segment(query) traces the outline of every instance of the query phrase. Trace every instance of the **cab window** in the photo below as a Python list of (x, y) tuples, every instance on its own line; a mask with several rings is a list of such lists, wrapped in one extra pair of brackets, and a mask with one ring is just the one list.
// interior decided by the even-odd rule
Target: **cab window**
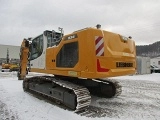
[(56, 40), (52, 38), (52, 34), (48, 34), (47, 37), (47, 47), (51, 47), (56, 45)]
[(37, 58), (42, 54), (43, 50), (43, 35), (40, 35), (40, 36), (32, 40), (32, 42), (30, 48), (30, 60), (36, 59)]

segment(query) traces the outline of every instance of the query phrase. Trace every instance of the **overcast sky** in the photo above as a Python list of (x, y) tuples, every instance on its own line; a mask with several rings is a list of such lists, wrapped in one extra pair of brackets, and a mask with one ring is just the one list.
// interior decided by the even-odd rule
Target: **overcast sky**
[(146, 45), (151, 44), (157, 41), (160, 41), (160, 0), (0, 0), (0, 44), (20, 46), (23, 38), (34, 37), (40, 34), (45, 30), (58, 30), (58, 27), (62, 27), (65, 34), (87, 27), (94, 27), (98, 24), (101, 24), (103, 29), (117, 33), (121, 34), (127, 37), (130, 36), (134, 39), (137, 45)]

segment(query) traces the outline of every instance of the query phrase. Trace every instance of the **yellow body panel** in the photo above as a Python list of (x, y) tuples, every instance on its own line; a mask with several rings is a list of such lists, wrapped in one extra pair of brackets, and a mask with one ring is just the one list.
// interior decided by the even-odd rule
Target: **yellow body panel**
[(2, 63), (2, 69), (9, 69), (10, 65), (8, 62), (8, 64), (6, 63)]
[[(102, 30), (90, 28), (86, 28), (86, 29), (81, 30), (65, 36), (63, 38), (57, 47), (55, 47), (47, 48), (46, 53), (46, 68), (44, 69), (35, 68), (31, 68), (31, 71), (36, 72), (47, 73), (57, 75), (69, 76), (87, 78), (101, 78), (117, 76), (132, 74), (134, 74), (136, 69), (136, 54), (135, 45), (134, 41), (127, 38), (124, 38), (118, 34)], [(64, 45), (73, 42), (75, 42), (78, 41), (78, 60), (77, 64), (73, 67), (72, 68), (56, 67), (56, 57), (57, 55)], [(96, 47), (97, 43), (94, 41), (97, 39), (101, 39), (99, 38), (103, 39), (103, 54), (99, 55), (97, 55), (96, 51)], [(66, 38), (72, 36), (72, 35), (76, 35), (77, 37), (66, 40)]]
[(9, 68), (10, 69), (17, 68), (20, 67), (16, 64), (11, 64)]

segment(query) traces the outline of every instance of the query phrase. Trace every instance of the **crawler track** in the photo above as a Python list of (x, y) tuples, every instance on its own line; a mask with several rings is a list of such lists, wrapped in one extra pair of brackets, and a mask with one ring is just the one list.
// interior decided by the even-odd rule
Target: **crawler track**
[[(35, 76), (37, 77), (26, 78), (23, 82), (23, 87), (24, 91), (30, 92), (30, 93), (34, 94), (36, 93), (40, 95), (48, 97), (47, 99), (53, 99), (58, 103), (60, 103), (69, 108), (73, 110), (78, 113), (82, 112), (86, 112), (82, 114), (81, 115), (94, 116), (95, 113), (96, 115), (97, 109), (98, 108), (94, 108), (89, 106), (91, 102), (91, 98), (89, 90), (85, 87), (81, 85), (80, 85), (67, 81), (57, 78), (49, 76)], [(38, 90), (33, 88), (32, 86), (37, 86), (35, 85), (39, 84), (37, 85), (45, 83), (54, 84), (55, 84), (61, 87), (61, 88), (65, 88), (67, 90), (73, 91), (71, 92), (74, 93), (76, 97), (76, 100), (74, 108), (66, 105), (65, 102), (57, 100), (59, 99), (57, 98), (51, 94), (46, 94), (46, 92), (42, 92)], [(113, 91), (112, 92), (114, 93), (108, 93), (110, 97), (112, 97), (120, 95), (122, 91), (121, 87), (117, 81), (113, 80), (112, 80), (106, 79), (108, 80), (95, 80), (95, 81), (107, 86), (108, 85), (112, 87)], [(48, 87), (45, 87), (45, 89), (48, 89)], [(74, 101), (72, 98), (71, 101)], [(97, 110), (100, 111), (102, 110)], [(103, 117), (103, 112), (102, 115)], [(35, 84), (32, 84), (33, 83)]]
[(119, 96), (122, 92), (122, 87), (119, 83), (118, 81), (111, 79), (113, 80), (109, 79), (105, 79), (107, 80), (102, 80), (106, 83), (112, 84), (113, 88), (114, 86), (115, 92), (113, 96), (114, 97), (115, 97)]
[[(75, 107), (75, 112), (79, 111), (83, 109), (84, 109), (90, 105), (91, 99), (90, 93), (87, 88), (86, 88), (82, 86), (76, 85), (72, 83), (58, 79), (53, 78), (55, 77), (44, 76), (40, 76), (38, 77), (26, 78), (23, 82), (23, 86), (24, 90), (30, 92), (28, 91), (33, 91), (41, 94), (53, 99), (56, 99), (50, 95), (36, 91), (31, 88), (30, 89), (29, 83), (34, 82), (40, 83), (45, 82), (49, 82), (53, 83), (62, 87), (73, 91), (76, 96), (76, 103), (77, 103)], [(62, 104), (64, 104), (63, 102)]]

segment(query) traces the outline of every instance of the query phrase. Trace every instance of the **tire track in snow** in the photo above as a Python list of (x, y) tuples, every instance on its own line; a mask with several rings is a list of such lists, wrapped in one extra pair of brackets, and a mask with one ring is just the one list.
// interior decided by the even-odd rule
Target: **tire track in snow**
[(82, 111), (79, 113), (78, 114), (82, 116), (91, 117), (95, 118), (96, 117), (104, 117), (106, 116), (112, 118), (131, 118), (140, 119), (138, 118), (147, 119), (160, 119), (160, 116), (158, 112), (160, 107), (160, 84), (154, 83), (147, 81), (139, 81), (123, 80), (119, 80), (121, 85), (122, 85), (122, 94), (116, 98), (109, 98), (111, 99), (105, 98), (97, 98), (94, 102), (93, 106), (89, 106), (86, 110)]
[(123, 80), (119, 80), (121, 85), (122, 85), (122, 94), (116, 98), (108, 99), (99, 99), (96, 101), (99, 107), (103, 108), (104, 109), (110, 109), (110, 112), (113, 112), (115, 109), (115, 114), (112, 114), (114, 115), (109, 117), (116, 118), (114, 117), (119, 118), (125, 117), (128, 118), (128, 117), (136, 119), (142, 118), (140, 119), (160, 119), (159, 111), (160, 105), (160, 84), (147, 81), (139, 81)]
[(19, 120), (17, 113), (15, 113), (10, 109), (8, 107), (3, 101), (2, 103), (3, 99), (3, 94), (7, 92), (4, 90), (2, 85), (1, 84), (0, 82), (0, 97), (1, 95), (0, 100), (0, 120)]

